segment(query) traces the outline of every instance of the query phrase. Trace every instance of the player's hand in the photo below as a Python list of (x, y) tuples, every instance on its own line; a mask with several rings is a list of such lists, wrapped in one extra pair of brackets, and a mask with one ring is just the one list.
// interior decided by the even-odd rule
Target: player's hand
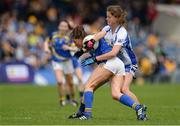
[(49, 61), (51, 57), (51, 52), (49, 51), (45, 51), (43, 59), (42, 63), (43, 61), (43, 64), (47, 64)]
[(84, 66), (90, 65), (96, 62), (96, 60), (97, 62), (96, 57), (91, 57), (87, 58), (81, 61), (81, 65)]
[(85, 44), (85, 49), (90, 50), (94, 49), (95, 40), (94, 39), (90, 39), (92, 40), (87, 41), (83, 44)]

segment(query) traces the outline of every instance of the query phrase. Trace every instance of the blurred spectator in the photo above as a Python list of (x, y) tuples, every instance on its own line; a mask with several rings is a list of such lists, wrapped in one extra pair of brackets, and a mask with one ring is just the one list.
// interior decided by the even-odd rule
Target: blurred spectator
[(156, 7), (155, 0), (148, 0), (147, 7), (147, 20), (150, 25), (151, 25), (151, 24), (157, 16), (158, 12), (157, 13)]
[(8, 62), (14, 60), (14, 49), (8, 41), (3, 41), (1, 44), (1, 50), (2, 48), (1, 53), (1, 60), (4, 62)]

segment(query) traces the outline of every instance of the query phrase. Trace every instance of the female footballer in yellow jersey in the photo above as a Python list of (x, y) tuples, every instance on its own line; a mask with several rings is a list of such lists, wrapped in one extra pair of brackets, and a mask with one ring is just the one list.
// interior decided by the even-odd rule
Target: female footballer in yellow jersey
[[(62, 106), (64, 106), (66, 103), (65, 94), (66, 96), (65, 88), (63, 84), (63, 77), (65, 77), (65, 80), (68, 88), (68, 92), (69, 92), (73, 103), (77, 105), (77, 103), (75, 100), (75, 92), (73, 87), (72, 76), (74, 70), (72, 62), (72, 57), (70, 53), (70, 49), (71, 51), (72, 49), (68, 44), (70, 40), (70, 39), (68, 36), (69, 30), (70, 32), (70, 27), (69, 23), (65, 20), (64, 20), (60, 22), (58, 27), (58, 31), (53, 33), (52, 34), (45, 42), (44, 45), (45, 52), (51, 57), (52, 62), (52, 66), (54, 70), (56, 77), (58, 89), (60, 104)], [(64, 75), (66, 76), (63, 76)]]

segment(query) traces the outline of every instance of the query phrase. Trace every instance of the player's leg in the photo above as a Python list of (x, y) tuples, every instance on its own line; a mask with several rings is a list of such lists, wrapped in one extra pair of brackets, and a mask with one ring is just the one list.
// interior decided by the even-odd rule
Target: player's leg
[(129, 98), (131, 97), (127, 95), (122, 93), (123, 92), (119, 92), (119, 89), (121, 89), (123, 84), (124, 78), (122, 75), (117, 75), (113, 77), (111, 81), (111, 89), (112, 97), (113, 99), (118, 101), (125, 105), (130, 107), (134, 107), (135, 106), (136, 108), (136, 105), (139, 105), (140, 108), (140, 105), (135, 102), (132, 98)]
[[(121, 64), (124, 69), (124, 64), (123, 63), (119, 58), (115, 57), (116, 58), (113, 58), (109, 60), (103, 65), (102, 65), (95, 69), (95, 70), (90, 77), (86, 86), (85, 87), (84, 99), (85, 107), (85, 114), (88, 115), (88, 114), (91, 115), (92, 102), (93, 98), (93, 91), (99, 87), (103, 83), (107, 81), (108, 80), (117, 73), (119, 73), (119, 72), (124, 74), (125, 70), (122, 70), (119, 68)], [(87, 105), (85, 104), (87, 103)], [(87, 99), (87, 102), (86, 101)]]
[[(111, 83), (111, 87), (112, 95), (113, 99), (117, 100), (123, 104), (134, 109), (140, 114), (140, 112), (141, 112), (143, 111), (139, 111), (142, 107), (141, 105), (137, 103), (129, 96), (125, 94), (120, 91), (122, 89), (124, 81), (125, 69), (124, 64), (120, 59), (116, 58), (113, 59), (115, 60), (112, 59), (107, 62), (105, 66), (105, 67), (113, 72), (115, 76), (112, 77)], [(139, 118), (143, 118), (141, 113), (141, 115), (137, 117)]]
[(97, 67), (93, 72), (88, 80), (88, 81), (85, 87), (84, 96), (84, 100), (85, 108), (84, 115), (88, 117), (91, 117), (92, 115), (92, 111), (93, 97), (94, 89), (98, 89), (96, 88), (99, 87), (108, 79), (113, 75), (112, 72), (111, 72), (103, 67), (103, 65), (102, 67), (101, 65)]
[(110, 70), (114, 73), (114, 76), (112, 77), (111, 84), (111, 91), (113, 99), (117, 100), (123, 104), (128, 106), (131, 107), (135, 106), (136, 105), (134, 101), (135, 100), (132, 100), (129, 96), (124, 94), (121, 91), (120, 93), (120, 88), (121, 90), (124, 82), (125, 69), (124, 64), (119, 58), (114, 58), (114, 60), (110, 60), (106, 63), (105, 67)]
[[(137, 70), (137, 66), (132, 66), (134, 65), (127, 67), (126, 68), (126, 74), (124, 83), (122, 88), (121, 91), (126, 94), (130, 96), (130, 97), (136, 101), (136, 103), (140, 103), (138, 99), (135, 94), (131, 91), (130, 90), (130, 86), (132, 82), (133, 78), (134, 74), (135, 76), (135, 71)], [(144, 120), (147, 120), (146, 111), (147, 111), (147, 107), (144, 105), (140, 105), (143, 106), (143, 112), (146, 117), (145, 116)], [(137, 114), (138, 116), (138, 113)]]
[(133, 79), (133, 75), (129, 72), (127, 72), (125, 76), (124, 84), (123, 85), (121, 89), (121, 91), (125, 94), (129, 95), (130, 97), (136, 101), (136, 103), (140, 103), (138, 99), (135, 94), (131, 91), (130, 90), (130, 86)]
[(52, 64), (52, 66), (54, 70), (56, 78), (57, 83), (57, 87), (59, 96), (59, 101), (61, 106), (64, 106), (66, 104), (65, 99), (65, 91), (63, 83), (63, 75), (62, 66), (58, 63), (53, 61)]
[(119, 76), (117, 75), (113, 77), (111, 81), (111, 91), (113, 99), (118, 101), (123, 104), (129, 107), (134, 109), (136, 111), (137, 115), (137, 119), (140, 120), (144, 120), (148, 119), (146, 118), (146, 114), (144, 113), (143, 106), (135, 102), (131, 97), (126, 94), (124, 94), (120, 92), (119, 93), (119, 89), (121, 89), (123, 84), (124, 78), (123, 76)]
[[(93, 72), (89, 78), (87, 83), (86, 83), (84, 95), (84, 110), (80, 108), (81, 112), (83, 112), (83, 115), (80, 116), (79, 119), (88, 119), (92, 117), (92, 113), (91, 109), (92, 111), (93, 96), (94, 90), (98, 88), (96, 87), (99, 87), (105, 82), (113, 75), (112, 72), (109, 71), (103, 68), (102, 65), (99, 65)], [(82, 103), (81, 106), (83, 105)]]
[(77, 67), (75, 70), (76, 75), (78, 79), (79, 83), (78, 87), (79, 89), (80, 101), (82, 101), (84, 89), (83, 81), (82, 78), (83, 78), (82, 71), (80, 67)]
[(72, 74), (66, 74), (65, 76), (67, 88), (67, 95), (68, 93), (70, 97), (69, 101), (70, 100), (69, 102), (74, 106), (78, 106), (78, 103), (75, 99), (75, 91), (72, 79)]
[(63, 70), (65, 74), (65, 78), (67, 87), (67, 93), (70, 98), (69, 97), (70, 102), (73, 106), (77, 106), (78, 104), (78, 103), (75, 99), (75, 89), (73, 83), (73, 79), (72, 75), (74, 71), (73, 64), (72, 65), (72, 60), (70, 59), (66, 61), (62, 64), (64, 65)]

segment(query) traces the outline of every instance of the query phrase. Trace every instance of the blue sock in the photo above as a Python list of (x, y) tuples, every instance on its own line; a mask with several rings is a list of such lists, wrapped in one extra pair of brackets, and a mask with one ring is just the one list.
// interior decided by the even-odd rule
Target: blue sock
[(87, 91), (88, 92), (84, 92), (84, 98), (85, 110), (84, 114), (88, 116), (91, 116), (92, 115), (92, 111), (90, 110), (92, 110), (93, 96), (93, 92)]
[(137, 111), (140, 107), (140, 105), (135, 103), (135, 102), (132, 98), (125, 94), (121, 96), (119, 100), (121, 103), (125, 105), (135, 109)]

